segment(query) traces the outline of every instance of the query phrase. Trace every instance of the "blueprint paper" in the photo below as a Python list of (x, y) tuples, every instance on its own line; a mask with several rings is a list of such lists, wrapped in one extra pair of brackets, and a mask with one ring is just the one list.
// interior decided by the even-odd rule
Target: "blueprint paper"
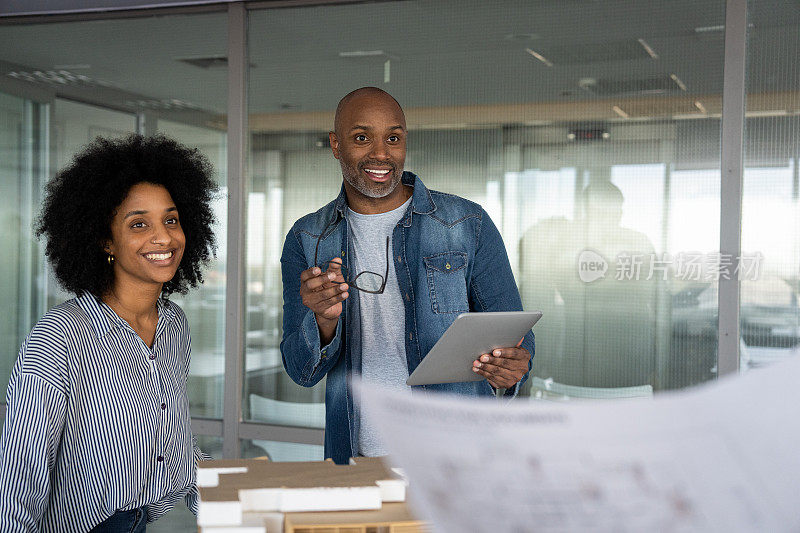
[(362, 383), (353, 384), (367, 416), (371, 417), (394, 461), (409, 476), (409, 500), (414, 511), (441, 532), (486, 531), (528, 532), (549, 531), (800, 532), (800, 358), (681, 392), (664, 394), (653, 400), (601, 401), (564, 403), (530, 402), (521, 398), (513, 402), (482, 401), (428, 394), (401, 395)]

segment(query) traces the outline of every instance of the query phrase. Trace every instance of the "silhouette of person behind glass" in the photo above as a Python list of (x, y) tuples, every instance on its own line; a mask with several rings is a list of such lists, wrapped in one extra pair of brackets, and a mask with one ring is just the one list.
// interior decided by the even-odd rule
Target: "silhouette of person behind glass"
[[(521, 294), (525, 308), (542, 309), (546, 318), (537, 327), (537, 359), (533, 369), (535, 376), (565, 384), (594, 387), (621, 387), (653, 383), (656, 338), (655, 311), (658, 272), (650, 276), (650, 264), (654, 250), (652, 243), (643, 233), (621, 226), (623, 196), (619, 188), (608, 180), (590, 183), (580, 194), (581, 214), (574, 222), (563, 217), (552, 217), (538, 222), (525, 233), (520, 244), (522, 275)], [(601, 263), (608, 265), (604, 274), (596, 270)], [(590, 273), (586, 262), (595, 262)]]

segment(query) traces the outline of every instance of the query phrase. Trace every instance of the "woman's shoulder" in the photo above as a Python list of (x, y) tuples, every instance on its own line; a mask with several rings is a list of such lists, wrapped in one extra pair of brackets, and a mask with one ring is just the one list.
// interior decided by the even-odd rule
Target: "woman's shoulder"
[(35, 376), (49, 383), (58, 390), (63, 392), (67, 390), (68, 360), (70, 356), (70, 345), (74, 344), (73, 339), (79, 336), (81, 332), (86, 332), (91, 328), (90, 321), (74, 298), (55, 306), (45, 313), (33, 327), (21, 347), (17, 364), (20, 374)]
[(51, 308), (42, 316), (32, 329), (31, 333), (59, 332), (64, 336), (77, 329), (82, 329), (90, 326), (91, 321), (87, 313), (78, 303), (77, 298), (73, 298)]

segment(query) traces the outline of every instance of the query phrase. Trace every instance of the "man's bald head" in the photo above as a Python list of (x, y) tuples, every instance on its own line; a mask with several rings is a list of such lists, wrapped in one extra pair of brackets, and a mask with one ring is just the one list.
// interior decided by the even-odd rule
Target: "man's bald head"
[(364, 87), (347, 94), (340, 102), (337, 108), (334, 127), (335, 131), (328, 133), (333, 156), (339, 160), (350, 207), (361, 213), (374, 213), (385, 212), (401, 205), (410, 193), (405, 187), (400, 187), (405, 162), (407, 130), (405, 117), (400, 106), (392, 96), (377, 87)]
[(334, 132), (338, 135), (342, 135), (342, 117), (346, 110), (351, 105), (357, 105), (358, 101), (363, 98), (367, 98), (379, 100), (384, 100), (389, 105), (395, 106), (403, 118), (404, 125), (405, 127), (405, 117), (402, 108), (395, 98), (385, 91), (376, 87), (363, 87), (350, 92), (341, 99), (337, 105), (334, 122)]

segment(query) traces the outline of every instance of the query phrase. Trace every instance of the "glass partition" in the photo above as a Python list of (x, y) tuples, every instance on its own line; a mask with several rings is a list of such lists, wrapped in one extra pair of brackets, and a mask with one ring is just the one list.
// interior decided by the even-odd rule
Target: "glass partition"
[[(0, 122), (2, 145), (3, 216), (16, 224), (5, 238), (21, 254), (9, 254), (0, 286), (7, 299), (20, 312), (3, 323), (2, 343), (5, 349), (0, 359), (0, 383), (5, 393), (5, 383), (23, 337), (47, 309), (68, 298), (39, 264), (42, 250), (29, 251), (36, 245), (29, 222), (39, 211), (41, 186), (55, 171), (64, 167), (83, 145), (98, 136), (115, 137), (138, 131), (144, 134), (164, 133), (202, 151), (212, 161), (221, 190), (217, 203), (219, 254), (205, 272), (205, 284), (185, 297), (172, 296), (186, 310), (193, 336), (193, 356), (189, 388), (192, 415), (219, 418), (222, 412), (222, 391), (224, 359), (224, 294), (225, 286), (226, 178), (227, 36), (227, 13), (178, 15), (35, 24), (0, 25), (0, 80), (13, 85), (18, 91), (49, 95), (49, 107), (0, 94)], [(40, 177), (31, 178), (30, 161), (45, 161)]]
[[(241, 458), (265, 458), (272, 461), (284, 462), (295, 461), (320, 461), (324, 459), (324, 450), (322, 445), (306, 444), (268, 440), (248, 439), (241, 439)], [(258, 414), (253, 417), (257, 418)]]
[(745, 370), (767, 364), (800, 353), (800, 307), (797, 302), (800, 283), (800, 173), (797, 166), (800, 153), (800, 122), (797, 115), (800, 110), (800, 13), (795, 6), (779, 2), (748, 2), (749, 18), (746, 83), (747, 88), (742, 219), (742, 257), (737, 275), (741, 284), (740, 324), (741, 330), (741, 369)]
[[(61, 98), (56, 98), (53, 104), (53, 116), (52, 141), (55, 148), (51, 151), (54, 159), (48, 179), (61, 169), (69, 165), (74, 156), (78, 154), (85, 145), (99, 136), (107, 138), (120, 138), (137, 131), (137, 118), (135, 113), (121, 111)], [(59, 286), (48, 265), (46, 280), (46, 305), (34, 319), (32, 325), (48, 309), (73, 297)]]
[(217, 239), (217, 254), (205, 271), (203, 284), (184, 295), (177, 294), (170, 297), (186, 312), (192, 335), (192, 355), (189, 390), (193, 417), (221, 418), (223, 409), (223, 395), (225, 319), (225, 292), (226, 282), (225, 273), (227, 233), (227, 132), (217, 125), (207, 126), (192, 125), (159, 118), (156, 131), (171, 137), (188, 146), (195, 147), (208, 158), (216, 172), (216, 176), (220, 191), (212, 205), (216, 218), (215, 232)]
[(4, 93), (0, 84), (0, 213), (4, 229), (1, 239), (4, 253), (0, 254), (0, 298), (5, 304), (5, 311), (0, 319), (0, 348), (3, 354), (0, 358), (0, 393), (4, 399), (9, 377), (21, 343), (45, 306), (45, 279), (41, 248), (33, 236), (31, 229), (41, 198), (41, 190), (47, 174), (48, 152), (49, 104)]
[[(720, 124), (725, 4), (721, 0), (652, 4), (503, 2), (502, 8), (487, 2), (417, 1), (250, 11), (249, 23), (249, 119), (251, 131), (251, 178), (248, 207), (248, 323), (244, 403), (246, 419), (313, 427), (324, 398), (319, 385), (309, 390), (294, 385), (282, 369), (279, 353), (281, 296), (278, 259), (283, 240), (295, 220), (334, 199), (341, 185), (341, 172), (326, 139), (338, 100), (350, 90), (371, 84), (391, 93), (404, 108), (410, 127), (406, 168), (418, 174), (428, 187), (466, 197), (483, 205), (501, 231), (525, 308), (545, 311), (536, 329), (537, 348), (528, 395), (555, 383), (592, 388), (642, 387), (648, 391), (677, 388), (711, 379), (716, 375), (717, 285), (714, 263), (719, 245)], [(269, 401), (274, 407), (269, 415), (254, 407)]]
[[(680, 0), (664, 5), (634, 2), (406, 1), (253, 9), (248, 12), (248, 148), (243, 419), (278, 426), (324, 427), (324, 381), (312, 388), (298, 387), (284, 372), (280, 354), (282, 295), (279, 260), (285, 236), (295, 220), (334, 199), (341, 186), (341, 171), (327, 144), (336, 104), (349, 91), (368, 84), (388, 90), (404, 107), (410, 131), (406, 168), (418, 174), (428, 187), (466, 197), (483, 205), (501, 232), (525, 308), (542, 310), (532, 377), (522, 394), (538, 398), (560, 384), (583, 388), (582, 395), (634, 386), (642, 394), (688, 386), (716, 377), (719, 264), (733, 259), (720, 255), (720, 152), (725, 10), (724, 0)], [(31, 228), (46, 180), (93, 137), (162, 132), (202, 151), (214, 165), (221, 191), (215, 205), (219, 249), (202, 286), (185, 297), (173, 296), (187, 312), (194, 338), (190, 388), (192, 416), (219, 418), (223, 410), (227, 177), (227, 14), (223, 12), (0, 26), (0, 212), (6, 223), (0, 290), (10, 310), (1, 321), (0, 394), (23, 337), (45, 310), (66, 298), (49, 275)], [(800, 350), (800, 238), (800, 167), (798, 149), (800, 13), (790, 2), (749, 2), (747, 105), (741, 258), (741, 365), (744, 370), (786, 357)], [(322, 456), (319, 445), (243, 439), (242, 454), (288, 460)], [(208, 441), (219, 455), (219, 439)]]

